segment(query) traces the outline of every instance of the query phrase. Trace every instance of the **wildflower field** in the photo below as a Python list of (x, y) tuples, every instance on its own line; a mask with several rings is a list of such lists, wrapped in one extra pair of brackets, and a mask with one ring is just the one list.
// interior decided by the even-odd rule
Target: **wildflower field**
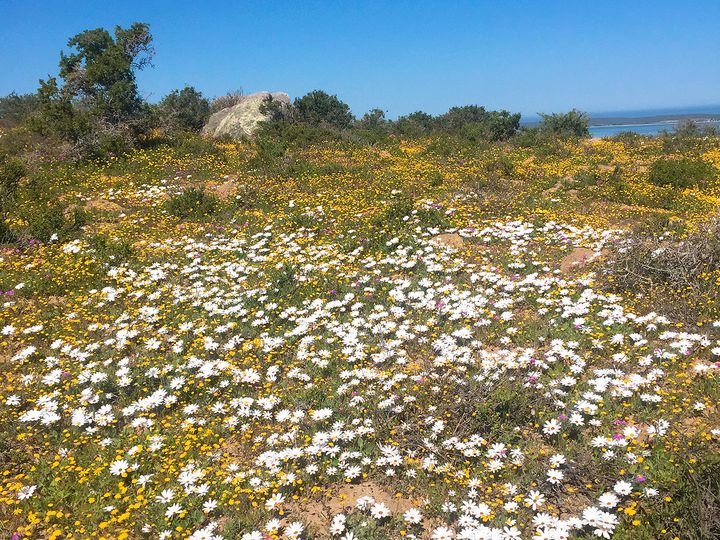
[[(719, 538), (720, 532), (720, 422), (718, 414), (720, 351), (720, 268), (709, 266), (680, 288), (669, 280), (629, 288), (615, 261), (632, 250), (637, 234), (650, 234), (670, 242), (706, 232), (720, 201), (719, 179), (676, 185), (652, 179), (653, 163), (688, 153), (650, 138), (558, 142), (543, 147), (457, 143), (439, 136), (409, 140), (392, 138), (374, 146), (340, 139), (275, 149), (252, 143), (159, 145), (93, 164), (41, 163), (19, 189), (18, 204), (5, 223), (23, 242), (5, 245), (0, 258), (0, 418), (0, 537), (5, 538), (311, 539)], [(699, 161), (720, 169), (720, 140), (707, 139), (691, 150)]]

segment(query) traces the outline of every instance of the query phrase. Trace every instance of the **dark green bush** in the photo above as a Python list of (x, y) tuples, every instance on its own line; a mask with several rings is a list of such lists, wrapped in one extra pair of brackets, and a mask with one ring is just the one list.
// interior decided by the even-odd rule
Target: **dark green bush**
[(400, 135), (414, 137), (426, 134), (433, 130), (435, 126), (435, 120), (433, 116), (422, 111), (417, 111), (408, 115), (399, 117), (392, 125), (392, 130)]
[(195, 188), (190, 188), (175, 196), (168, 200), (166, 204), (167, 211), (171, 214), (182, 219), (203, 219), (217, 214), (220, 208), (219, 200), (215, 196), (208, 194), (201, 189)]
[(484, 167), (489, 177), (509, 177), (514, 172), (514, 163), (507, 155), (501, 155), (488, 162)]
[(566, 113), (560, 113), (548, 114), (540, 113), (542, 120), (539, 128), (541, 132), (550, 136), (563, 138), (574, 137), (589, 137), (589, 116), (585, 113), (574, 109)]
[(128, 240), (119, 238), (111, 237), (104, 234), (97, 234), (89, 237), (89, 245), (93, 247), (100, 258), (111, 263), (120, 263), (129, 259), (133, 251), (132, 245)]
[(506, 140), (513, 136), (519, 128), (520, 113), (512, 114), (505, 110), (499, 111), (487, 111), (483, 106), (469, 105), (460, 107), (452, 107), (447, 113), (437, 118), (436, 125), (443, 131), (457, 134), (473, 142), (482, 141), (497, 141)]
[(160, 124), (166, 131), (184, 131), (199, 132), (207, 120), (210, 114), (209, 110), (210, 106), (208, 100), (203, 97), (201, 93), (191, 86), (187, 86), (181, 90), (175, 90), (166, 96), (158, 105), (158, 111)]
[(294, 101), (293, 117), (295, 121), (315, 126), (320, 126), (324, 125), (342, 129), (348, 128), (351, 124), (353, 119), (349, 106), (340, 100), (336, 95), (332, 95), (320, 90), (315, 90)]
[(282, 162), (287, 150), (287, 144), (283, 139), (279, 139), (264, 134), (255, 138), (255, 155), (250, 162), (251, 167), (259, 169), (268, 173), (276, 172), (282, 168)]
[(650, 182), (656, 185), (665, 187), (669, 186), (681, 189), (695, 187), (702, 187), (714, 181), (717, 177), (718, 171), (712, 164), (706, 162), (701, 159), (685, 158), (676, 159), (670, 158), (662, 158), (657, 160), (650, 166), (649, 177)]
[(60, 203), (56, 203), (48, 206), (35, 206), (21, 209), (20, 215), (28, 224), (20, 230), (13, 231), (15, 237), (21, 240), (35, 239), (47, 242), (53, 239), (63, 240), (70, 237), (82, 228), (87, 223), (87, 215), (81, 207), (67, 206)]
[(486, 114), (482, 121), (469, 124), (465, 126), (461, 131), (464, 137), (474, 141), (504, 141), (509, 139), (519, 130), (520, 113), (512, 114), (504, 110), (502, 111), (491, 111)]
[(0, 158), (0, 209), (4, 207), (4, 201), (14, 193), (17, 188), (20, 179), (26, 175), (27, 171), (23, 162), (18, 159), (12, 158)]
[(523, 148), (532, 148), (547, 142), (547, 137), (543, 134), (538, 126), (528, 127), (523, 125), (515, 134), (512, 141), (516, 146)]

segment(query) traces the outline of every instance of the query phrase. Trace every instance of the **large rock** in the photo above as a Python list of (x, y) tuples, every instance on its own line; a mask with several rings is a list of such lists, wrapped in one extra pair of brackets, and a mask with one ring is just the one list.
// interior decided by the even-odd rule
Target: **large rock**
[(227, 135), (236, 139), (252, 135), (257, 128), (259, 122), (267, 120), (269, 118), (260, 112), (260, 107), (264, 99), (269, 95), (286, 106), (290, 106), (290, 99), (288, 94), (281, 92), (259, 92), (242, 97), (236, 105), (220, 110), (211, 116), (201, 132), (205, 135), (215, 137)]

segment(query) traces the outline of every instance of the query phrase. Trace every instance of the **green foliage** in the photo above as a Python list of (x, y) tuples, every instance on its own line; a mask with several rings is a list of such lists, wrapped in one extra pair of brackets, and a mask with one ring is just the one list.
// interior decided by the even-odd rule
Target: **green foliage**
[(21, 211), (20, 215), (27, 224), (23, 227), (13, 231), (14, 236), (21, 240), (37, 239), (46, 242), (56, 239), (63, 240), (72, 236), (86, 224), (87, 216), (84, 210), (77, 206), (67, 206), (60, 203), (53, 203), (48, 206), (25, 206)]
[(27, 173), (25, 166), (20, 160), (16, 159), (0, 157), (0, 241), (6, 241), (12, 239), (13, 235), (4, 221), (5, 213), (9, 210), (12, 205), (19, 182)]
[(711, 125), (701, 126), (692, 120), (686, 120), (677, 124), (673, 131), (663, 131), (659, 136), (663, 146), (663, 150), (667, 153), (690, 153), (702, 151), (703, 147), (709, 143), (708, 139), (716, 137), (718, 134), (716, 128)]
[(0, 211), (6, 206), (6, 202), (14, 193), (17, 188), (20, 179), (26, 175), (27, 171), (23, 162), (17, 159), (11, 158), (0, 158)]
[(517, 113), (513, 114), (505, 110), (497, 111), (487, 111), (484, 107), (476, 105), (470, 105), (459, 107), (453, 107), (446, 113), (436, 118), (426, 113), (418, 111), (407, 116), (401, 117), (393, 124), (394, 131), (402, 135), (415, 137), (434, 132), (440, 132), (456, 136), (470, 142), (495, 141), (503, 141), (509, 139), (518, 131), (521, 115)]
[(38, 94), (23, 94), (19, 95), (14, 92), (6, 96), (0, 98), (0, 126), (5, 128), (14, 127), (20, 124), (38, 110), (40, 106), (40, 100)]
[(190, 188), (175, 196), (168, 200), (166, 204), (167, 211), (171, 214), (182, 219), (202, 219), (216, 215), (219, 210), (220, 205), (218, 199), (202, 190), (197, 188)]
[(516, 133), (513, 138), (513, 143), (519, 147), (524, 148), (532, 148), (547, 143), (547, 136), (541, 131), (539, 127), (532, 127), (522, 126)]
[(499, 156), (491, 160), (485, 165), (485, 169), (488, 175), (495, 178), (502, 177), (509, 177), (514, 172), (514, 163), (506, 154), (502, 154)]
[(114, 123), (127, 119), (139, 111), (141, 101), (135, 79), (135, 70), (150, 65), (154, 51), (151, 46), (152, 40), (148, 25), (143, 23), (133, 23), (130, 28), (124, 29), (119, 26), (115, 28), (114, 39), (107, 30), (100, 28), (79, 33), (68, 41), (67, 46), (76, 51), (69, 54), (61, 53), (60, 68), (60, 76), (65, 83), (62, 89), (63, 96), (70, 99), (83, 100), (98, 118)]
[(351, 125), (353, 118), (348, 105), (338, 99), (337, 95), (332, 95), (320, 90), (316, 90), (294, 100), (294, 110), (293, 117), (296, 122), (304, 123), (314, 126), (328, 126), (340, 129), (348, 128)]
[[(93, 148), (88, 157), (94, 157), (97, 153), (94, 149), (108, 147), (107, 139), (116, 139), (109, 146), (117, 150), (118, 130), (132, 134), (132, 122), (137, 120), (145, 110), (135, 81), (135, 71), (149, 65), (154, 51), (151, 46), (152, 38), (147, 24), (135, 23), (126, 29), (116, 26), (113, 38), (107, 30), (100, 28), (79, 33), (70, 39), (66, 45), (74, 51), (67, 54), (61, 53), (59, 74), (62, 84), (54, 76), (41, 81), (38, 93), (39, 107), (30, 120), (30, 124), (34, 130), (45, 135), (76, 143), (87, 137), (83, 145)], [(88, 135), (94, 132), (106, 132), (96, 137)]]
[(651, 165), (649, 173), (649, 179), (651, 183), (660, 186), (669, 186), (677, 188), (689, 188), (699, 186), (705, 186), (717, 178), (718, 172), (716, 168), (711, 164), (701, 159), (683, 158), (678, 159), (668, 158), (662, 158), (657, 160)]
[(77, 141), (90, 131), (92, 123), (92, 116), (87, 109), (74, 106), (71, 96), (63, 95), (55, 77), (52, 77), (45, 81), (41, 80), (38, 94), (41, 104), (36, 114), (30, 117), (28, 123), (35, 132), (45, 136), (73, 142)]
[(267, 117), (269, 121), (279, 122), (280, 121), (285, 120), (288, 112), (284, 103), (276, 99), (269, 93), (263, 100), (259, 107), (259, 112)]
[(192, 133), (179, 133), (174, 135), (170, 141), (179, 154), (197, 157), (208, 156), (213, 156), (222, 157), (223, 153), (216, 145), (213, 141)]
[(442, 186), (445, 180), (443, 175), (440, 171), (436, 171), (430, 175), (429, 182), (431, 187), (438, 187)]
[(255, 134), (256, 143), (261, 138), (271, 139), (287, 147), (291, 146), (301, 148), (316, 144), (328, 143), (332, 141), (339, 141), (340, 137), (337, 131), (321, 126), (312, 126), (304, 124), (289, 123), (282, 121), (270, 121), (260, 123)]
[(542, 121), (539, 127), (541, 132), (548, 135), (561, 138), (578, 137), (589, 137), (589, 118), (587, 114), (575, 109), (565, 113), (560, 113), (548, 114), (540, 113)]
[(80, 161), (98, 158), (105, 158), (111, 156), (118, 156), (123, 154), (130, 150), (134, 145), (134, 138), (132, 133), (127, 126), (106, 124), (97, 124), (91, 129), (76, 141), (71, 154), (74, 158)]
[(468, 105), (466, 106), (452, 107), (444, 114), (437, 119), (437, 123), (442, 130), (450, 132), (458, 132), (465, 126), (469, 124), (478, 123), (483, 121), (487, 112), (484, 107), (476, 105)]
[(101, 259), (116, 264), (123, 262), (129, 259), (133, 252), (132, 244), (128, 240), (120, 238), (108, 236), (104, 234), (97, 234), (89, 237), (89, 244), (96, 252)]
[(519, 129), (520, 113), (512, 114), (504, 110), (502, 111), (493, 111), (486, 113), (482, 120), (464, 125), (460, 131), (464, 138), (473, 141), (502, 141), (510, 139)]
[(386, 129), (388, 123), (385, 117), (385, 111), (379, 108), (375, 108), (365, 113), (361, 119), (355, 125), (361, 129), (376, 130)]
[(250, 163), (252, 167), (260, 169), (266, 172), (271, 172), (279, 168), (281, 159), (284, 157), (287, 149), (287, 143), (282, 139), (275, 138), (268, 134), (264, 134), (255, 138), (255, 148), (256, 152)]
[(460, 107), (453, 107), (446, 113), (437, 119), (437, 124), (441, 130), (452, 133), (458, 133), (465, 138), (474, 141), (499, 141), (509, 139), (519, 129), (520, 113), (512, 114), (505, 110), (499, 111), (487, 111), (483, 106), (469, 105)]
[(393, 129), (401, 135), (413, 137), (428, 133), (434, 129), (435, 124), (435, 120), (431, 115), (421, 111), (417, 111), (408, 115), (399, 117), (393, 124)]
[(162, 99), (158, 106), (158, 111), (160, 118), (160, 125), (168, 131), (200, 131), (208, 118), (210, 106), (208, 100), (203, 97), (201, 93), (191, 86), (187, 86), (182, 89), (173, 91)]

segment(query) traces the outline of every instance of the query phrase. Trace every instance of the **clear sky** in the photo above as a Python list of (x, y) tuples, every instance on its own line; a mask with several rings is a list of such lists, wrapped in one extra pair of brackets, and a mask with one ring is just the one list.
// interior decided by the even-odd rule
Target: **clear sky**
[(720, 104), (720, 0), (685, 0), (449, 1), (264, 1), (54, 0), (0, 0), (0, 94), (35, 91), (38, 79), (57, 72), (59, 53), (70, 36), (85, 29), (147, 21), (155, 38), (155, 68), (139, 74), (140, 91), (153, 102), (174, 88), (192, 84), (209, 97), (242, 87), (245, 93), (263, 90), (284, 91), (295, 97), (317, 88), (339, 95), (357, 115), (378, 106), (392, 117), (419, 109), (438, 114), (453, 105), (477, 104), (527, 113), (563, 111), (574, 107), (591, 112), (635, 110)]

